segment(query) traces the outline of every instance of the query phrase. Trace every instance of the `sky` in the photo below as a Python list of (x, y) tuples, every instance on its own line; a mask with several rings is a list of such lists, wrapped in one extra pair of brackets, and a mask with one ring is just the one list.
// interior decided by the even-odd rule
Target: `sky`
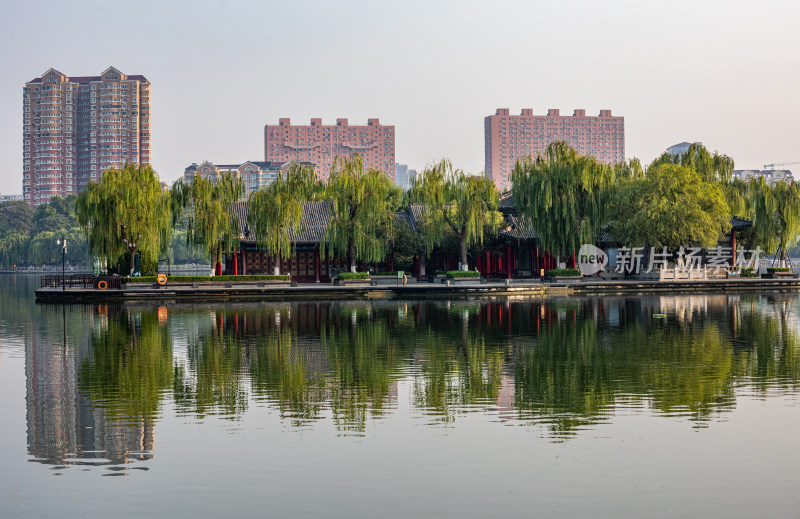
[(396, 161), (418, 169), (445, 156), (466, 172), (481, 173), (484, 163), (484, 117), (503, 107), (515, 113), (531, 107), (538, 116), (555, 107), (567, 114), (580, 107), (595, 116), (603, 108), (625, 117), (626, 157), (650, 162), (667, 147), (683, 141), (701, 141), (709, 148), (731, 156), (739, 169), (800, 160), (800, 1), (674, 0), (446, 1), (442, 0), (234, 1), (87, 1), (0, 0), (0, 194), (22, 192), (22, 88), (51, 67), (71, 76), (97, 75), (111, 65), (128, 74), (144, 74), (152, 84), (152, 163), (162, 180), (175, 181), (192, 162), (232, 163), (264, 159), (263, 127), (285, 116), (302, 125), (319, 116), (326, 125), (343, 116), (358, 125), (373, 117), (396, 127)]

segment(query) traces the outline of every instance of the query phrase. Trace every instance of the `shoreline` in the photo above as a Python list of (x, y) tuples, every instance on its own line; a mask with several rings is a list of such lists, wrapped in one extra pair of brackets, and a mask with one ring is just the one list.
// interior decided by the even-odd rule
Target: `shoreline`
[(675, 293), (745, 291), (800, 291), (800, 279), (779, 279), (739, 278), (718, 280), (668, 281), (636, 280), (624, 281), (579, 281), (571, 283), (541, 283), (537, 280), (513, 280), (507, 285), (505, 281), (475, 282), (460, 282), (449, 285), (430, 283), (411, 283), (405, 286), (384, 285), (338, 286), (320, 283), (272, 286), (237, 285), (236, 281), (199, 287), (144, 284), (130, 284), (118, 289), (42, 288), (36, 290), (36, 302), (63, 303), (88, 303), (117, 301), (211, 301), (256, 300), (270, 301), (336, 299), (364, 300), (371, 299), (462, 298), (506, 295), (547, 297), (553, 295), (614, 295), (644, 293)]

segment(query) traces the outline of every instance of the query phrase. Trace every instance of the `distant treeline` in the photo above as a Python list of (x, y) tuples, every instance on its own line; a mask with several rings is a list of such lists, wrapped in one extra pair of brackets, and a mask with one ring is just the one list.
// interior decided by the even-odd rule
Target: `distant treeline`
[[(0, 268), (9, 268), (36, 265), (59, 265), (62, 260), (62, 249), (56, 241), (65, 238), (67, 242), (66, 262), (70, 265), (91, 265), (85, 232), (81, 229), (75, 214), (75, 205), (76, 195), (70, 195), (65, 198), (55, 197), (33, 210), (25, 201), (13, 201), (0, 203)], [(190, 263), (207, 263), (209, 259), (186, 247), (185, 231), (178, 226), (167, 253), (175, 264)]]

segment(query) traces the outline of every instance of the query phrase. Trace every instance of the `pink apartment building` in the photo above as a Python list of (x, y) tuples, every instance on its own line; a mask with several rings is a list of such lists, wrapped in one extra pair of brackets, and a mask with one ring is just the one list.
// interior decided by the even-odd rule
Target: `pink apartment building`
[(367, 125), (350, 125), (347, 118), (337, 119), (336, 125), (323, 125), (321, 118), (314, 118), (309, 125), (292, 125), (289, 118), (281, 118), (278, 125), (265, 125), (265, 161), (288, 162), (292, 161), (313, 163), (318, 177), (322, 180), (327, 180), (336, 155), (348, 156), (355, 152), (361, 155), (366, 169), (372, 168), (382, 171), (394, 182), (395, 172), (395, 126), (380, 125), (378, 118), (368, 119)]
[(585, 110), (576, 109), (572, 116), (561, 116), (558, 109), (549, 109), (547, 115), (534, 115), (532, 109), (523, 109), (519, 115), (509, 115), (509, 109), (499, 108), (495, 114), (485, 117), (485, 176), (492, 180), (501, 192), (511, 188), (511, 173), (518, 158), (529, 155), (535, 158), (537, 154), (543, 152), (550, 143), (561, 140), (566, 142), (581, 155), (592, 155), (599, 161), (610, 164), (625, 161), (624, 117), (612, 116), (610, 110), (601, 110), (599, 116), (586, 116)]
[(90, 180), (97, 181), (105, 168), (122, 167), (127, 162), (148, 165), (151, 161), (151, 148), (150, 83), (143, 75), (127, 75), (110, 66), (98, 76), (78, 77), (68, 76), (51, 68), (40, 77), (27, 82), (23, 90), (23, 199), (33, 207), (46, 202), (53, 196), (64, 196), (82, 191)]

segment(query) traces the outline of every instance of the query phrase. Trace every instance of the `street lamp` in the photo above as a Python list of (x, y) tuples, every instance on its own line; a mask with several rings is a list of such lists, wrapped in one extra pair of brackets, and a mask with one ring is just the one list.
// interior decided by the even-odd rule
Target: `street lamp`
[(67, 242), (66, 240), (62, 235), (62, 239), (57, 239), (57, 244), (62, 247), (62, 291), (65, 291), (65, 256), (67, 249)]

